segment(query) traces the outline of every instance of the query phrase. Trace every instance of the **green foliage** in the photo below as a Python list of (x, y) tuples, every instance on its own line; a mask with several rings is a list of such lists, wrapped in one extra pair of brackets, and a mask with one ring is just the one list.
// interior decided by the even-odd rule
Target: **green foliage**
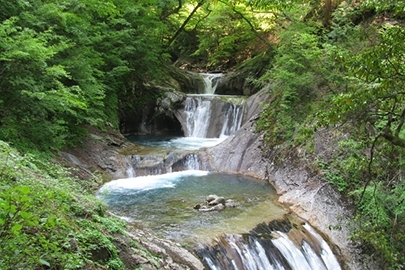
[[(350, 135), (350, 139), (340, 142), (341, 149), (327, 167), (322, 167), (327, 180), (333, 184), (356, 205), (357, 213), (355, 222), (357, 226), (353, 233), (353, 239), (363, 241), (371, 247), (367, 252), (380, 254), (389, 269), (400, 269), (404, 264), (404, 225), (402, 221), (404, 216), (402, 196), (405, 192), (403, 181), (403, 158), (405, 147), (403, 137), (404, 109), (404, 98), (402, 89), (404, 88), (403, 65), (404, 48), (401, 44), (404, 37), (404, 29), (401, 25), (383, 24), (378, 26), (372, 25), (365, 29), (353, 24), (353, 17), (364, 11), (359, 6), (351, 7), (342, 4), (334, 13), (334, 19), (329, 35), (329, 42), (332, 46), (340, 48), (334, 58), (340, 71), (345, 74), (345, 87), (338, 87), (324, 98), (329, 105), (317, 113), (318, 123), (326, 128), (340, 126)], [(382, 2), (365, 1), (368, 9), (373, 4), (377, 11), (388, 10)]]
[(87, 191), (77, 185), (73, 179), (66, 176), (68, 172), (54, 164), (41, 160), (36, 156), (22, 156), (7, 144), (0, 140), (0, 248), (2, 252), (0, 259), (0, 269), (35, 269), (42, 266), (54, 269), (75, 269), (98, 265), (101, 261), (95, 260), (97, 253), (102, 250), (107, 250), (109, 255), (102, 264), (114, 269), (123, 269), (123, 263), (119, 260), (117, 248), (113, 244), (113, 234), (118, 233), (122, 234), (125, 228), (125, 222), (105, 216), (105, 207)]
[[(356, 216), (352, 238), (357, 241), (363, 241), (366, 252), (378, 254), (386, 265), (386, 269), (400, 269), (405, 264), (403, 246), (405, 245), (404, 200), (405, 189), (404, 180), (405, 129), (404, 94), (404, 27), (397, 23), (390, 24), (389, 14), (378, 14), (378, 12), (393, 12), (394, 17), (402, 16), (400, 11), (389, 1), (362, 1), (362, 4), (343, 2), (333, 12), (330, 27), (326, 29), (308, 19), (303, 20), (293, 17), (288, 23), (282, 22), (284, 27), (279, 33), (276, 55), (265, 75), (261, 77), (260, 82), (271, 93), (257, 124), (258, 130), (262, 132), (268, 145), (287, 151), (297, 144), (307, 147), (312, 145), (311, 135), (319, 128), (328, 128), (340, 140), (337, 149), (334, 143), (324, 147), (335, 147), (324, 160), (319, 160), (317, 164), (325, 180), (334, 186), (351, 202), (356, 206)], [(370, 19), (370, 9), (375, 10), (377, 17), (384, 17), (388, 23), (378, 25), (369, 21), (359, 24), (361, 18)], [(335, 142), (332, 138), (327, 143)]]
[(265, 132), (265, 138), (269, 145), (277, 145), (286, 140), (290, 140), (297, 132), (301, 123), (310, 112), (311, 106), (311, 101), (314, 100), (317, 94), (317, 88), (323, 83), (326, 73), (322, 66), (323, 60), (324, 52), (320, 46), (320, 38), (317, 34), (320, 25), (308, 25), (298, 22), (290, 25), (287, 30), (283, 31), (280, 35), (281, 39), (277, 48), (275, 60), (272, 67), (261, 79), (262, 83), (266, 82), (271, 88), (271, 103), (266, 105), (258, 123), (258, 129)]
[(100, 128), (112, 126), (118, 128), (119, 102), (130, 96), (134, 85), (143, 85), (145, 81), (158, 77), (161, 64), (167, 59), (162, 51), (161, 37), (166, 28), (157, 19), (150, 6), (140, 4), (134, 5), (127, 1), (106, 1), (100, 2), (89, 0), (78, 2), (74, 0), (67, 0), (59, 3), (51, 3), (47, 1), (4, 3), (5, 8), (0, 15), (5, 19), (0, 22), (0, 97), (0, 139), (12, 142), (20, 149), (37, 149), (41, 151), (57, 150), (80, 141), (83, 135), (82, 125), (90, 125)]
[[(233, 66), (237, 63), (236, 60), (241, 57), (245, 58), (244, 54), (248, 54), (247, 51), (254, 40), (255, 33), (250, 28), (249, 24), (247, 24), (240, 15), (242, 11), (249, 21), (255, 22), (256, 18), (251, 15), (253, 14), (246, 13), (245, 6), (233, 6), (220, 3), (214, 6), (214, 8), (207, 18), (199, 23), (200, 30), (197, 36), (199, 40), (198, 48), (193, 54), (193, 55), (206, 57), (208, 61), (207, 66), (212, 67), (228, 68)], [(221, 24), (221, 28), (217, 26)]]
[(361, 1), (361, 5), (366, 8), (373, 9), (377, 12), (379, 13), (388, 12), (386, 11), (391, 12), (395, 14), (397, 16), (403, 18), (405, 15), (405, 2), (401, 0), (400, 1), (380, 0), (364, 0), (366, 1)]
[(335, 10), (332, 15), (332, 19), (331, 23), (330, 30), (327, 34), (327, 37), (333, 41), (334, 43), (338, 42), (341, 46), (348, 47), (354, 46), (349, 42), (353, 42), (357, 40), (352, 37), (360, 33), (359, 26), (356, 26), (354, 22), (359, 15), (360, 17), (360, 9), (355, 6), (351, 6), (346, 2), (342, 2)]

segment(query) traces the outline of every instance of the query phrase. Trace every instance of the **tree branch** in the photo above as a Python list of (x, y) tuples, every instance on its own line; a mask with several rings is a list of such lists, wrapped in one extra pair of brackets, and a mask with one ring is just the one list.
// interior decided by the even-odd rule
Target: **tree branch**
[(165, 19), (171, 15), (179, 12), (182, 7), (182, 0), (178, 0), (178, 5), (175, 9), (168, 11), (164, 9), (162, 12), (162, 14), (160, 16), (160, 20), (164, 21)]
[[(272, 43), (271, 45), (267, 40), (263, 38), (263, 36), (258, 33), (253, 25), (248, 18), (247, 18), (233, 6), (232, 7), (232, 11), (234, 12), (247, 23), (250, 27), (252, 31), (264, 44), (270, 48), (272, 47)], [(222, 1), (221, 2), (227, 5), (229, 5), (229, 3)]]
[(176, 39), (184, 29), (185, 27), (196, 12), (205, 2), (207, 0), (203, 0), (199, 1), (192, 11), (180, 27), (168, 42), (169, 43), (165, 46), (167, 47), (171, 47), (170, 46)]

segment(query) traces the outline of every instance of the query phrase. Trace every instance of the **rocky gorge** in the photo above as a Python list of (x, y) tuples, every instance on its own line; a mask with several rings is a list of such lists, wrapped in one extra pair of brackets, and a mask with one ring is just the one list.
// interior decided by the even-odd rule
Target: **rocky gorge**
[[(67, 150), (62, 153), (62, 157), (65, 162), (78, 169), (77, 174), (84, 179), (90, 179), (93, 174), (102, 173), (106, 181), (128, 177), (128, 167), (133, 166), (138, 175), (145, 175), (154, 170), (158, 174), (167, 172), (169, 167), (173, 170), (181, 170), (182, 162), (190, 155), (197, 155), (200, 168), (210, 171), (247, 175), (270, 183), (276, 190), (279, 196), (279, 202), (296, 215), (312, 225), (334, 246), (334, 250), (340, 258), (343, 269), (366, 269), (368, 264), (374, 262), (362, 254), (358, 246), (349, 240), (352, 213), (339, 192), (324, 180), (324, 175), (314, 167), (314, 163), (317, 157), (327, 157), (337, 142), (328, 130), (318, 131), (314, 138), (315, 151), (309, 154), (305, 149), (295, 148), (280, 160), (279, 149), (267, 149), (263, 143), (261, 134), (255, 131), (255, 123), (261, 111), (262, 102), (267, 99), (266, 91), (260, 91), (247, 98), (240, 128), (219, 145), (201, 150), (182, 153), (175, 152), (152, 155), (144, 147), (131, 143), (119, 132), (102, 132), (98, 130), (89, 130), (89, 135), (82, 147)], [(203, 269), (204, 267), (191, 251), (169, 241), (160, 239), (140, 229), (133, 230), (129, 235), (146, 250), (159, 258), (155, 263), (140, 254), (134, 254), (121, 242), (128, 266), (133, 261), (147, 269)], [(165, 89), (163, 98), (157, 101), (155, 111), (171, 117), (184, 129), (184, 116), (181, 110), (184, 93)], [(147, 120), (141, 125), (153, 123), (154, 127), (143, 129), (152, 132), (160, 127), (155, 122)], [(212, 127), (213, 133), (219, 133), (218, 127)]]

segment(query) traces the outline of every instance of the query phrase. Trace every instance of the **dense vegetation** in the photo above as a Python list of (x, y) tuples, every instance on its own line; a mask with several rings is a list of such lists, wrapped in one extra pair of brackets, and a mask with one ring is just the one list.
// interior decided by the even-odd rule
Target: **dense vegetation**
[(258, 130), (264, 133), (268, 147), (289, 150), (299, 146), (313, 152), (313, 133), (325, 130), (342, 139), (334, 157), (314, 161), (319, 170), (357, 209), (352, 238), (365, 242), (369, 253), (379, 253), (388, 269), (399, 269), (405, 265), (405, 187), (403, 175), (405, 139), (404, 135), (405, 109), (405, 58), (404, 1), (374, 0), (361, 1), (311, 0), (279, 1), (148, 0), (135, 2), (127, 0), (73, 0), (51, 1), (46, 0), (12, 1), (0, 0), (0, 179), (1, 183), (0, 196), (0, 269), (30, 269), (43, 266), (55, 269), (76, 268), (99, 264), (91, 259), (92, 250), (107, 248), (112, 255), (103, 267), (119, 269), (123, 267), (117, 256), (108, 234), (123, 230), (122, 224), (104, 216), (106, 210), (91, 196), (91, 191), (55, 164), (50, 165), (49, 156), (64, 148), (80, 143), (89, 125), (100, 129), (119, 128), (121, 113), (129, 111), (135, 112), (149, 99), (156, 98), (155, 93), (149, 91), (146, 82), (159, 82), (165, 79), (165, 65), (172, 64), (198, 69), (230, 69), (240, 64), (260, 63), (263, 76), (246, 78), (272, 94), (258, 123)]
[[(59, 165), (45, 161), (41, 161), (34, 155), (22, 155), (5, 143), (0, 141), (0, 175), (1, 179), (0, 196), (0, 228), (1, 250), (0, 269), (39, 269), (43, 268), (60, 269), (72, 269), (102, 266), (111, 269), (122, 269), (123, 265), (118, 256), (118, 250), (113, 243), (116, 234), (124, 235), (125, 225), (123, 221), (107, 216), (105, 206), (95, 199), (91, 187), (76, 179), (68, 176), (67, 170)], [(108, 256), (101, 257), (97, 254), (107, 252)]]
[(405, 49), (403, 42), (405, 31), (403, 24), (405, 2), (397, 1), (394, 7), (389, 1), (364, 1), (360, 4), (343, 2), (333, 10), (329, 21), (321, 21), (309, 15), (314, 14), (313, 10), (294, 10), (294, 16), (281, 23), (283, 30), (278, 32), (277, 52), (271, 67), (259, 81), (262, 85), (271, 85), (272, 93), (272, 101), (266, 105), (265, 113), (259, 121), (259, 130), (265, 133), (269, 147), (282, 147), (287, 152), (296, 147), (304, 147), (310, 152), (314, 150), (313, 137), (315, 132), (324, 133), (340, 139), (332, 157), (314, 160), (314, 162), (324, 175), (326, 180), (333, 184), (356, 209), (352, 238), (363, 242), (363, 248), (372, 254), (379, 254), (382, 258), (386, 269), (402, 269), (405, 264), (405, 255), (403, 247), (405, 243), (405, 188), (403, 179), (405, 135), (404, 125), (405, 115), (405, 75), (404, 64)]

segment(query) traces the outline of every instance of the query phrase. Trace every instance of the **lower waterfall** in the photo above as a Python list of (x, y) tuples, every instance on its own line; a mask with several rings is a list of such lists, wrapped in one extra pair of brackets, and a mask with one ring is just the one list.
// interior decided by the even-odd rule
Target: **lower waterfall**
[(288, 219), (280, 220), (276, 220), (269, 223), (261, 223), (248, 233), (239, 235), (235, 234), (226, 234), (217, 238), (212, 245), (205, 245), (199, 248), (197, 252), (208, 269), (215, 270), (280, 270), (284, 269), (301, 270), (337, 270), (341, 269), (339, 263), (331, 249), (325, 240), (307, 223), (297, 224), (292, 224)]

